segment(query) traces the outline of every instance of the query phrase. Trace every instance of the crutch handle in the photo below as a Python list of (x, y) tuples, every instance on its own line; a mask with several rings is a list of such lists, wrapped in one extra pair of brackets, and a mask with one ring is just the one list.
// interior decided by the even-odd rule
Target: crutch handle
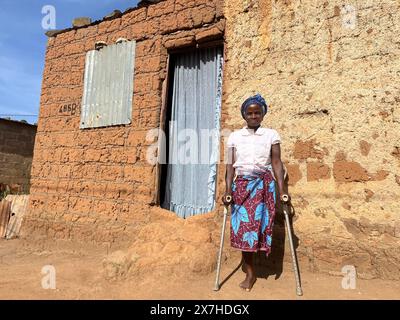
[(285, 194), (284, 193), (281, 197), (281, 199), (284, 203), (288, 203), (289, 201), (289, 195)]

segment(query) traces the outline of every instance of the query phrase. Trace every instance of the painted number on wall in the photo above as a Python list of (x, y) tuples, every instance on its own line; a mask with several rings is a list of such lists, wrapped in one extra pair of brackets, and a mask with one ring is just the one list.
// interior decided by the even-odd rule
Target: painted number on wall
[(75, 103), (71, 103), (73, 104), (62, 105), (59, 110), (60, 115), (61, 114), (68, 115), (74, 115), (78, 113), (79, 111), (79, 106)]

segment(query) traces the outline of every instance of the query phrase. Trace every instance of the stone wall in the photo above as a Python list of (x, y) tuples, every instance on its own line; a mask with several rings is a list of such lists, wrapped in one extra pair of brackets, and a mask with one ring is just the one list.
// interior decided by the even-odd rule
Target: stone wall
[(355, 265), (360, 277), (376, 277), (400, 279), (400, 205), (398, 200), (400, 191), (400, 87), (398, 79), (400, 74), (400, 47), (398, 38), (400, 13), (399, 1), (351, 1), (351, 7), (342, 7), (341, 1), (255, 0), (226, 0), (224, 10), (226, 25), (225, 107), (224, 121), (227, 127), (237, 128), (243, 125), (239, 110), (240, 103), (253, 92), (261, 92), (267, 99), (271, 106), (263, 124), (279, 131), (282, 137), (282, 157), (289, 171), (289, 185), (295, 211), (294, 228), (299, 241), (298, 251), (302, 266), (314, 271), (325, 271), (340, 275), (343, 265)]
[(36, 126), (10, 120), (0, 119), (0, 183), (6, 185), (12, 186), (13, 192), (25, 193), (29, 193), (30, 179), (30, 174), (36, 130)]
[[(156, 187), (156, 169), (146, 161), (147, 146), (153, 144), (154, 140), (146, 140), (147, 130), (159, 127), (162, 101), (162, 89), (167, 73), (167, 59), (169, 50), (184, 48), (223, 37), (224, 25), (222, 2), (215, 0), (167, 0), (159, 3), (127, 11), (121, 17), (94, 23), (88, 26), (59, 33), (48, 40), (42, 88), (40, 114), (32, 170), (30, 212), (24, 223), (25, 234), (62, 239), (72, 239), (110, 244), (115, 241), (131, 241), (137, 229), (149, 220), (149, 204), (154, 203)], [(94, 49), (96, 42), (101, 41), (112, 44), (120, 37), (136, 41), (136, 53), (132, 116), (132, 124), (85, 130), (79, 129), (86, 52)]]

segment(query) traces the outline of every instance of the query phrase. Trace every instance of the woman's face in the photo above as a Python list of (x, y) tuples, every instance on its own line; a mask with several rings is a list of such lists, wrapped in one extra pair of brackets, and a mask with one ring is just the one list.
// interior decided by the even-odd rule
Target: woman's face
[(263, 111), (261, 106), (257, 104), (251, 104), (247, 109), (247, 110), (245, 114), (245, 119), (247, 123), (248, 127), (256, 127), (260, 125), (263, 119), (264, 115), (263, 116)]

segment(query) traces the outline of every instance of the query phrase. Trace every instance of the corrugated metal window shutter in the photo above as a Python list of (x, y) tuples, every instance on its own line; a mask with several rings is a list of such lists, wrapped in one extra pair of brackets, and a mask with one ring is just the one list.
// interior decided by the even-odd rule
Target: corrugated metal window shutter
[(105, 47), (100, 50), (93, 50), (88, 52), (86, 56), (84, 83), (84, 89), (81, 112), (81, 119), (80, 128), (91, 128), (127, 124), (131, 124), (133, 91), (134, 71), (135, 51), (136, 41), (128, 41)]

